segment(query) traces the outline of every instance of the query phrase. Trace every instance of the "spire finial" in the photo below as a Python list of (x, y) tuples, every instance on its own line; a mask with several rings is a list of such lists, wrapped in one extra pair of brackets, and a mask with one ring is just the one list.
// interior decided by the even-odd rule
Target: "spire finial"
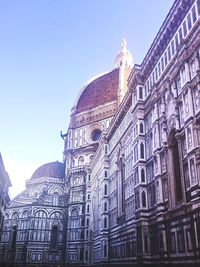
[(121, 44), (122, 48), (124, 48), (125, 47), (126, 49), (127, 43), (125, 38), (123, 38)]

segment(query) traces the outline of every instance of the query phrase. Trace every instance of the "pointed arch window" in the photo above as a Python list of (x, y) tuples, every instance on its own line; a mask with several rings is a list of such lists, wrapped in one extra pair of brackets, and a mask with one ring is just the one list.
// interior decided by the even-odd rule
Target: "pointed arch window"
[(143, 133), (144, 131), (143, 123), (141, 121), (140, 126), (140, 133)]
[(58, 225), (57, 227), (56, 225), (52, 227), (51, 234), (51, 238), (50, 245), (52, 249), (56, 249), (58, 245)]
[(145, 182), (145, 172), (143, 168), (141, 170), (141, 182)]
[(104, 221), (104, 228), (107, 228), (107, 218), (105, 216)]
[(90, 207), (91, 206), (87, 205), (87, 213), (91, 212), (90, 211)]
[(106, 183), (104, 186), (104, 195), (107, 195), (108, 192), (107, 185)]
[(105, 202), (104, 205), (104, 211), (107, 211), (107, 202)]
[(146, 194), (143, 190), (142, 195), (142, 206), (145, 207), (146, 207)]
[(142, 142), (140, 145), (140, 155), (141, 159), (144, 159), (144, 144)]

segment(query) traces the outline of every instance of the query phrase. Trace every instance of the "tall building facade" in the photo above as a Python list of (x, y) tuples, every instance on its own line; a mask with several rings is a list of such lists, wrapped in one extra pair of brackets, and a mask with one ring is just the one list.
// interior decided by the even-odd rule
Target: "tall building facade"
[(11, 201), (7, 211), (2, 233), (0, 252), (0, 261), (7, 266), (41, 266), (127, 266), (151, 264), (200, 264), (200, 0), (176, 0), (161, 27), (141, 65), (134, 65), (124, 39), (112, 71), (94, 77), (82, 88), (72, 110), (70, 124), (66, 134), (62, 135), (64, 142), (64, 163), (55, 162), (46, 164), (40, 167), (27, 182), (25, 191)]

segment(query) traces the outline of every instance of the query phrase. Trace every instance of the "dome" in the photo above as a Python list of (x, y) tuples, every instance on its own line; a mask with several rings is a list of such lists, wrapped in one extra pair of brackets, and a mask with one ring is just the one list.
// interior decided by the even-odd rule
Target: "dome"
[(76, 113), (78, 113), (89, 110), (104, 104), (117, 100), (118, 87), (119, 83), (119, 69), (114, 69), (114, 70), (108, 73), (104, 74), (99, 77), (95, 79), (84, 87), (82, 92), (77, 102), (76, 107)]
[[(115, 63), (115, 67), (112, 71), (102, 74), (91, 79), (81, 90), (76, 101), (74, 106), (71, 110), (77, 114), (86, 111), (92, 111), (90, 110), (105, 104), (115, 101), (119, 104), (120, 100), (119, 96), (127, 87), (127, 77), (130, 73), (133, 63), (132, 55), (127, 48), (127, 44), (125, 39), (123, 39), (121, 44), (121, 48), (116, 58)], [(123, 95), (124, 97), (124, 92)]]
[(43, 177), (52, 177), (61, 179), (65, 179), (64, 178), (65, 171), (64, 164), (57, 161), (55, 162), (47, 163), (39, 167), (33, 174), (31, 178), (32, 179), (37, 179)]

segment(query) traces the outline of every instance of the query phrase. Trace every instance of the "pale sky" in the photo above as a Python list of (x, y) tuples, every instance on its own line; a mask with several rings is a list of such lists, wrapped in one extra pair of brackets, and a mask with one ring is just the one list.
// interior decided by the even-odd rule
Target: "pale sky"
[(45, 163), (58, 160), (62, 161), (63, 142), (59, 135), (61, 130), (66, 133), (69, 121), (71, 108), (79, 91), (86, 81), (97, 74), (113, 69), (115, 57), (119, 51), (122, 38), (126, 38), (128, 48), (131, 52), (135, 63), (140, 64), (148, 50), (162, 23), (174, 1), (168, 0), (71, 0), (0, 0), (0, 34), (1, 38), (0, 47), (0, 123), (1, 127), (0, 134), (0, 148), (5, 166), (10, 176), (12, 184), (11, 197), (15, 196), (24, 189), (26, 179), (29, 179), (36, 168)]

